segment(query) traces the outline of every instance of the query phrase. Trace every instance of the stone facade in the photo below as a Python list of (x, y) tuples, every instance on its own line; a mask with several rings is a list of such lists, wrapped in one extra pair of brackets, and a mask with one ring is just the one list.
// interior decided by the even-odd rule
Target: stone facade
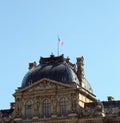
[[(77, 57), (77, 71), (74, 65), (67, 60), (69, 59), (65, 59), (65, 62), (70, 65), (73, 70), (77, 75), (79, 79), (79, 85), (78, 83), (68, 84), (49, 79), (50, 78), (43, 78), (25, 87), (19, 87), (15, 92), (13, 95), (15, 98), (15, 102), (11, 104), (11, 108), (7, 110), (0, 110), (0, 123), (120, 123), (120, 101), (116, 101), (112, 100), (111, 99), (110, 97), (108, 101), (98, 101), (91, 88), (84, 76), (83, 63), (83, 57), (79, 57), (78, 59)], [(36, 67), (35, 61), (33, 65), (31, 62), (29, 69), (30, 69), (34, 68), (32, 66)], [(43, 57), (41, 62), (45, 62), (49, 59), (45, 59)], [(52, 57), (52, 62), (53, 64), (53, 59), (58, 60), (59, 58), (60, 57), (55, 58)], [(62, 57), (59, 59), (62, 60)], [(49, 61), (51, 60), (50, 58)]]

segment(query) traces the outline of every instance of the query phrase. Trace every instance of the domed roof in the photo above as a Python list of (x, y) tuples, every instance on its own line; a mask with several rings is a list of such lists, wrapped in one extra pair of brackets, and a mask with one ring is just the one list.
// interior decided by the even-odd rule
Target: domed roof
[(52, 54), (51, 57), (47, 58), (42, 58), (42, 56), (39, 63), (41, 64), (37, 65), (34, 63), (29, 64), (29, 70), (23, 79), (22, 83), (22, 87), (25, 87), (31, 85), (31, 84), (44, 78), (46, 78), (60, 82), (68, 84), (76, 83), (79, 84), (79, 82), (78, 78), (76, 74), (72, 68), (72, 63), (71, 66), (69, 60), (64, 58), (63, 55), (56, 57), (55, 58)]
[(91, 93), (93, 93), (93, 90), (90, 84), (86, 79), (85, 77), (82, 81), (84, 82), (84, 87), (82, 88), (84, 88)]

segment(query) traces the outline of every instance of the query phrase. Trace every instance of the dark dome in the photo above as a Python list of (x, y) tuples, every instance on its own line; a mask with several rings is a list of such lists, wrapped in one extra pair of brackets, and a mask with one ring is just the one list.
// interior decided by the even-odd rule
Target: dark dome
[(23, 79), (22, 83), (22, 87), (25, 87), (30, 85), (35, 82), (44, 78), (46, 78), (57, 81), (68, 84), (77, 83), (79, 84), (79, 80), (78, 80), (77, 76), (72, 68), (73, 67), (69, 64), (68, 59), (64, 60), (66, 59), (62, 56), (56, 57), (52, 56), (49, 58), (42, 58), (40, 59), (40, 63), (37, 67), (34, 62), (31, 66), (29, 64), (30, 69), (27, 73)]

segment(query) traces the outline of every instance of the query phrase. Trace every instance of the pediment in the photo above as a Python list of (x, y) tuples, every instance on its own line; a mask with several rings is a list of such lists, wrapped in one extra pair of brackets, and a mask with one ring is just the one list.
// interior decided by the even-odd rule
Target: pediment
[(19, 90), (20, 93), (31, 92), (40, 91), (51, 90), (55, 90), (62, 89), (60, 90), (64, 89), (67, 89), (72, 88), (74, 87), (68, 84), (66, 84), (52, 80), (48, 79), (43, 79), (41, 80), (36, 82), (29, 86)]

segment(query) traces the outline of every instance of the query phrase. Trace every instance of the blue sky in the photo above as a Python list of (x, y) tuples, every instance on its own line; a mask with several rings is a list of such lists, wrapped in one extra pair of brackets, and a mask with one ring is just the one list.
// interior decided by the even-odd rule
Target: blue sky
[(120, 6), (120, 0), (0, 0), (0, 72), (0, 109), (9, 108), (9, 103), (14, 101), (14, 97), (12, 95), (17, 88), (21, 86), (22, 80), (25, 74), (28, 70), (28, 63), (35, 60), (38, 64), (40, 56), (47, 57), (52, 53), (57, 56), (57, 35), (59, 34), (60, 38), (64, 41), (64, 45), (60, 47), (60, 54), (64, 54), (65, 57), (69, 57), (73, 63), (76, 63), (76, 57), (80, 56), (84, 56), (84, 63), (85, 75), (88, 81), (90, 82), (94, 92), (98, 99), (102, 101), (107, 99), (107, 96), (113, 96), (116, 100), (120, 99), (119, 93), (120, 79)]

